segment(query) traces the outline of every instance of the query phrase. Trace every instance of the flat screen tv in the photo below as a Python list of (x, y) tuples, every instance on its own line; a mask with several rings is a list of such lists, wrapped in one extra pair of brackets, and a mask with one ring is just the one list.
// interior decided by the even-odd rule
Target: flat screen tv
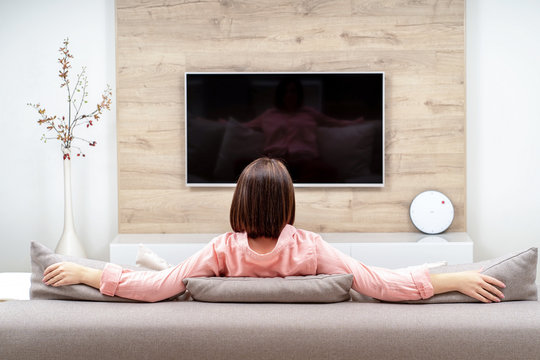
[(185, 76), (186, 152), (186, 185), (191, 186), (233, 186), (244, 167), (258, 157), (265, 156), (281, 159), (288, 168), (295, 186), (326, 187), (384, 187), (384, 72), (314, 73), (213, 73), (187, 72)]

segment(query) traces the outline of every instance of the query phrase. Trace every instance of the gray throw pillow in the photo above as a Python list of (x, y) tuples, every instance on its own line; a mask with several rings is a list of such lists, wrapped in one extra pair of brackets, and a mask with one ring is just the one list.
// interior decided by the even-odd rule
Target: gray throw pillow
[[(431, 269), (430, 273), (434, 274), (476, 270), (482, 269), (482, 273), (498, 279), (506, 285), (506, 288), (501, 289), (505, 297), (501, 301), (529, 300), (536, 301), (537, 297), (536, 273), (538, 258), (538, 249), (533, 247), (524, 251), (515, 252), (493, 259), (475, 263), (458, 265), (452, 265)], [(458, 292), (450, 292), (436, 295), (428, 299), (413, 301), (408, 303), (453, 303), (478, 302), (480, 301)]]
[[(101, 294), (99, 290), (83, 284), (72, 285), (56, 287), (46, 285), (42, 282), (44, 270), (49, 266), (56, 263), (66, 261), (72, 262), (92, 268), (103, 269), (107, 263), (102, 261), (80, 258), (57, 254), (40, 243), (31, 242), (31, 254), (32, 268), (30, 294), (30, 299), (59, 300), (79, 300), (121, 302), (136, 302), (136, 301), (115, 296), (112, 297)], [(144, 270), (139, 267), (138, 270)], [(137, 270), (135, 267), (131, 269)]]
[(329, 303), (346, 301), (350, 299), (350, 294), (353, 278), (353, 274), (337, 274), (331, 275), (322, 274), (310, 276), (296, 276), (268, 278), (242, 277), (221, 277), (193, 278), (183, 279), (188, 291), (194, 300), (209, 302), (261, 302), (284, 303)]

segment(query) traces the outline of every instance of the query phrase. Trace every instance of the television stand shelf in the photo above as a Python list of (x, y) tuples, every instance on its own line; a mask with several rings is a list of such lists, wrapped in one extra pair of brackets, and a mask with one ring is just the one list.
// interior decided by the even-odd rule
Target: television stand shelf
[[(341, 251), (368, 265), (390, 268), (398, 268), (442, 261), (446, 261), (450, 264), (469, 263), (473, 261), (473, 242), (466, 232), (451, 232), (435, 235), (428, 235), (420, 233), (402, 233), (321, 233), (322, 238)], [(143, 244), (171, 264), (179, 263), (203, 247), (213, 238), (220, 234), (118, 234), (110, 245), (110, 262), (126, 265), (135, 265), (135, 262), (139, 244)]]

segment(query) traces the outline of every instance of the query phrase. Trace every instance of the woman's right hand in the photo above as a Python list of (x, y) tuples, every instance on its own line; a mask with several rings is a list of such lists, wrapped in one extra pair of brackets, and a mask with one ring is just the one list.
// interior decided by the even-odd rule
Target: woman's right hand
[(71, 262), (61, 262), (48, 266), (44, 272), (43, 282), (47, 285), (56, 287), (61, 286), (78, 284), (82, 283), (97, 288), (99, 288), (102, 270), (90, 268)]

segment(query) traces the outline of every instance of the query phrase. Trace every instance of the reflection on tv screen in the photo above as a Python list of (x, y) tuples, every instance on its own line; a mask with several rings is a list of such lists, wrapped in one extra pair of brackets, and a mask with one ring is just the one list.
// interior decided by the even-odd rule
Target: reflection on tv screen
[(288, 168), (294, 182), (299, 185), (352, 186), (383, 186), (384, 150), (383, 144), (384, 96), (384, 73), (186, 73), (186, 121), (187, 185), (204, 185), (235, 184), (244, 167), (258, 157), (265, 156), (281, 159)]

